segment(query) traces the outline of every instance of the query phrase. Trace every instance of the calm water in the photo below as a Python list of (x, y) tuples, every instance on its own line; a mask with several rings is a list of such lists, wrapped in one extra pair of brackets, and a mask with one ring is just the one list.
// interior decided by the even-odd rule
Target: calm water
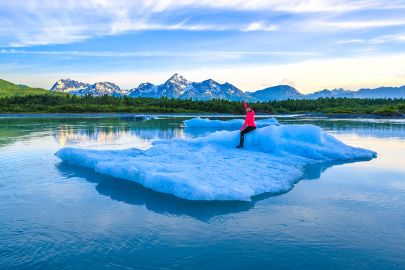
[(190, 202), (148, 190), (134, 183), (98, 174), (86, 169), (63, 164), (53, 154), (63, 146), (72, 146), (105, 149), (148, 148), (152, 140), (194, 136), (198, 134), (186, 134), (181, 123), (185, 118), (170, 117), (158, 120), (138, 121), (129, 117), (104, 117), (94, 118), (0, 118), (0, 269), (22, 268), (85, 269), (109, 268), (114, 269), (284, 269), (405, 269), (405, 120), (356, 120), (288, 118), (278, 119), (284, 123), (310, 123), (320, 126), (348, 144), (369, 148), (379, 153), (377, 158), (370, 161), (314, 168), (290, 192), (276, 196), (259, 196), (252, 202)]

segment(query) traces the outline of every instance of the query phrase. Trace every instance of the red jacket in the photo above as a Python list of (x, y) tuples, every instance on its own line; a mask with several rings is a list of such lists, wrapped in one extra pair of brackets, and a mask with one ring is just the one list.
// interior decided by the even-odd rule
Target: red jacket
[[(256, 126), (254, 121), (255, 113), (252, 109), (251, 111), (246, 113), (246, 116), (245, 121), (241, 129), (242, 130), (247, 126), (257, 127)], [(246, 110), (247, 105), (248, 106), (245, 101), (243, 101), (243, 105)]]

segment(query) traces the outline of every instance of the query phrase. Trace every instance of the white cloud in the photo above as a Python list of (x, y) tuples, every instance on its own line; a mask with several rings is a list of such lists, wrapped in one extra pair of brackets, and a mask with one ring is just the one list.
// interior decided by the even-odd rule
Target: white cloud
[(405, 24), (405, 20), (387, 20), (381, 19), (383, 20), (366, 20), (360, 21), (362, 20), (356, 21), (336, 21), (338, 22), (331, 21), (327, 21), (313, 22), (312, 21), (311, 26), (315, 26), (315, 27), (311, 29), (320, 29), (318, 28), (331, 29), (343, 30), (352, 29), (377, 28), (385, 27), (398, 26), (404, 26)]
[(250, 24), (244, 29), (242, 30), (245, 31), (249, 32), (252, 31), (274, 31), (278, 29), (278, 26), (272, 24), (268, 24), (264, 22), (254, 22)]
[[(228, 23), (202, 22), (187, 21), (181, 18), (176, 20), (169, 16), (172, 11), (180, 11), (186, 14), (194, 9), (214, 9), (256, 11), (264, 14), (276, 11), (295, 13), (331, 13), (336, 14), (365, 9), (382, 9), (405, 8), (404, 1), (392, 1), (388, 2), (381, 0), (361, 0), (357, 1), (341, 0), (220, 0), (122, 0), (118, 1), (102, 0), (89, 0), (85, 1), (69, 0), (60, 1), (54, 0), (14, 0), (14, 1), (0, 1), (0, 46), (28, 46), (48, 44), (61, 44), (79, 41), (99, 36), (120, 34), (129, 31), (144, 31), (151, 30), (222, 31), (226, 30), (239, 31), (273, 31), (282, 27), (277, 23), (253, 20), (249, 22), (241, 23), (235, 20)], [(387, 20), (380, 21), (336, 22), (323, 21), (321, 26), (323, 30), (333, 29), (357, 29), (361, 28), (403, 25), (403, 21)], [(303, 22), (298, 22), (311, 28), (320, 24), (312, 23), (313, 18), (308, 18)]]
[(405, 3), (402, 1), (391, 1), (388, 4), (386, 1), (376, 0), (362, 0), (358, 1), (342, 0), (252, 0), (248, 1), (244, 0), (175, 0), (158, 0), (156, 1), (148, 1), (144, 2), (145, 6), (155, 11), (160, 12), (166, 10), (184, 7), (199, 7), (220, 8), (240, 10), (261, 10), (265, 9), (299, 13), (308, 12), (344, 12), (368, 8), (369, 9), (382, 9), (405, 8)]
[(338, 44), (342, 44), (340, 45), (351, 44), (359, 44), (364, 42), (364, 40), (362, 39), (347, 39), (345, 40), (340, 40), (335, 43)]
[(195, 24), (184, 21), (174, 24), (158, 24), (147, 22), (136, 22), (126, 21), (128, 22), (113, 25), (112, 34), (120, 33), (130, 31), (158, 30), (175, 30), (198, 31), (262, 31), (273, 31), (277, 30), (277, 25), (267, 24), (263, 22), (253, 22), (247, 25), (241, 24)]
[[(51, 44), (62, 44), (74, 42), (100, 36), (121, 34), (130, 31), (167, 30), (204, 31), (274, 31), (277, 26), (263, 22), (239, 22), (235, 20), (228, 23), (220, 23), (203, 21), (195, 22), (180, 17), (175, 19), (170, 16), (170, 9), (178, 9), (197, 6), (213, 7), (212, 2), (180, 1), (175, 3), (171, 1), (106, 1), (102, 0), (76, 1), (71, 0), (63, 1), (56, 1), (46, 0), (40, 1), (30, 0), (24, 1), (19, 0), (15, 1), (0, 1), (0, 17), (0, 46), (7, 46), (16, 47)], [(168, 13), (166, 17), (158, 19), (156, 14), (160, 15), (163, 11)]]
[[(260, 23), (253, 23), (246, 25), (235, 24), (233, 25), (195, 24), (189, 24), (181, 22), (174, 24), (159, 24), (147, 22), (130, 22), (126, 23), (116, 22), (108, 26), (104, 30), (98, 31), (87, 29), (80, 31), (71, 28), (61, 27), (58, 25), (54, 25), (50, 27), (44, 26), (43, 28), (28, 32), (20, 31), (14, 32), (15, 40), (2, 45), (7, 47), (21, 47), (52, 44), (64, 44), (81, 41), (95, 37), (101, 36), (116, 35), (131, 31), (143, 31), (164, 30), (171, 31), (175, 30), (196, 31), (250, 31), (273, 31), (277, 30), (277, 25), (267, 25)], [(5, 34), (0, 32), (0, 37)]]
[(398, 33), (400, 34), (396, 34), (384, 35), (369, 39), (367, 39), (363, 40), (363, 43), (375, 44), (392, 43), (401, 43), (405, 42), (405, 33)]
[(405, 42), (405, 33), (397, 33), (395, 34), (383, 35), (367, 39), (351, 39), (338, 41), (337, 44), (351, 44), (368, 45), (372, 45), (388, 43), (400, 43)]
[(367, 41), (374, 44), (376, 44), (391, 42), (405, 42), (405, 33), (398, 33), (400, 34), (384, 35), (370, 39)]

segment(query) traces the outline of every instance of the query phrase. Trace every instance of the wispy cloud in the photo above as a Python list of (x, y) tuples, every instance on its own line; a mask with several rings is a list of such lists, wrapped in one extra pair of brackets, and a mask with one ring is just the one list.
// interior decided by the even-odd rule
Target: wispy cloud
[(268, 24), (265, 22), (254, 22), (250, 24), (245, 28), (241, 30), (248, 32), (251, 31), (274, 31), (278, 29), (278, 26), (273, 24)]
[[(256, 0), (252, 1), (232, 0), (159, 0), (152, 1), (130, 0), (113, 1), (101, 0), (78, 1), (74, 0), (15, 0), (15, 1), (0, 1), (0, 46), (9, 46), (14, 47), (70, 43), (107, 35), (117, 35), (131, 31), (148, 31), (159, 30), (174, 31), (178, 30), (191, 31), (239, 31), (243, 32), (262, 31), (273, 31), (285, 28), (283, 20), (274, 22), (270, 19), (261, 19), (274, 12), (304, 14), (308, 13), (325, 14), (338, 14), (369, 9), (379, 10), (384, 9), (405, 9), (404, 1), (366, 0), (355, 1), (343, 0)], [(296, 23), (306, 25), (313, 29), (357, 29), (364, 28), (403, 25), (404, 20), (358, 21), (325, 21), (317, 22), (310, 16), (302, 19)], [(215, 14), (215, 9), (248, 12), (254, 12), (260, 19), (255, 21), (253, 13), (251, 20), (240, 21), (238, 17), (221, 20)], [(202, 19), (194, 15), (201, 11), (206, 14), (213, 12), (213, 17)]]
[(274, 55), (287, 56), (311, 56), (318, 55), (321, 53), (314, 52), (292, 51), (140, 51), (128, 52), (106, 51), (33, 51), (17, 49), (0, 49), (0, 54), (8, 54), (31, 55), (39, 55), (62, 56), (96, 57), (125, 57), (123, 58), (132, 57), (208, 57), (231, 57), (254, 56), (270, 56)]
[(382, 9), (405, 8), (405, 3), (402, 1), (390, 1), (388, 4), (386, 1), (370, 0), (351, 1), (349, 0), (273, 0), (257, 0), (253, 1), (237, 0), (204, 0), (200, 1), (196, 0), (159, 0), (155, 1), (147, 1), (144, 6), (157, 12), (185, 7), (201, 7), (220, 8), (240, 10), (261, 10), (266, 9), (297, 13), (310, 12), (344, 12), (362, 9)]
[(273, 31), (277, 30), (277, 26), (272, 24), (268, 24), (264, 22), (254, 22), (247, 24), (208, 24), (210, 23), (203, 24), (188, 23), (186, 19), (180, 22), (175, 24), (160, 24), (148, 22), (128, 21), (117, 23), (113, 25), (111, 33), (114, 34), (130, 31), (160, 30), (174, 30), (197, 31), (261, 31)]
[(371, 38), (365, 39), (350, 39), (338, 41), (337, 44), (344, 44), (342, 45), (351, 44), (355, 44), (360, 45), (364, 44), (369, 45), (375, 45), (387, 43), (401, 43), (405, 42), (405, 33), (395, 33), (397, 34), (382, 35)]
[[(277, 25), (263, 21), (256, 21), (240, 22), (236, 20), (228, 20), (228, 22), (212, 20), (191, 20), (186, 11), (183, 16), (172, 15), (171, 10), (197, 6), (214, 7), (220, 7), (212, 1), (181, 1), (177, 2), (171, 1), (105, 1), (101, 0), (79, 1), (52, 1), (48, 0), (38, 1), (32, 0), (27, 3), (17, 0), (18, 1), (0, 2), (0, 46), (19, 47), (52, 44), (63, 44), (80, 41), (100, 36), (117, 35), (131, 31), (148, 31), (159, 30), (174, 31), (178, 30), (191, 31), (273, 31), (277, 29)], [(229, 1), (222, 1), (223, 5)], [(232, 9), (232, 5), (226, 8)]]
[(368, 20), (346, 21), (327, 21), (313, 22), (312, 25), (317, 25), (317, 29), (321, 28), (328, 29), (336, 29), (338, 30), (357, 29), (378, 28), (396, 26), (404, 26), (405, 24), (405, 20), (385, 20), (381, 19), (383, 20)]

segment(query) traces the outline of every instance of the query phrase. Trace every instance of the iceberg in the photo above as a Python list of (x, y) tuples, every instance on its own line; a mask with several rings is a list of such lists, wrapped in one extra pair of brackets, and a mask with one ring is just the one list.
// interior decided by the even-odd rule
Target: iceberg
[[(197, 117), (195, 118), (183, 121), (184, 125), (185, 125), (186, 129), (204, 129), (225, 130), (237, 130), (241, 128), (244, 122), (244, 119), (223, 120), (212, 120), (204, 118)], [(279, 125), (278, 121), (274, 118), (268, 118), (266, 119), (262, 119), (255, 121), (257, 128), (263, 127), (271, 125)]]
[(155, 115), (135, 115), (134, 118), (136, 120), (144, 121), (153, 120), (159, 119), (159, 117)]
[(271, 125), (266, 127), (259, 128), (247, 135), (244, 149), (236, 149), (234, 145), (238, 144), (239, 131), (218, 131), (204, 137), (154, 141), (151, 148), (144, 150), (135, 149), (119, 150), (95, 150), (72, 148), (63, 148), (55, 154), (63, 161), (72, 164), (90, 168), (99, 173), (110, 175), (119, 178), (131, 180), (155, 191), (171, 194), (177, 197), (190, 200), (232, 200), (251, 201), (254, 196), (265, 193), (277, 194), (289, 191), (298, 181), (304, 177), (305, 171), (309, 165), (333, 162), (343, 163), (359, 160), (368, 160), (377, 156), (375, 152), (365, 149), (347, 145), (315, 125)]

